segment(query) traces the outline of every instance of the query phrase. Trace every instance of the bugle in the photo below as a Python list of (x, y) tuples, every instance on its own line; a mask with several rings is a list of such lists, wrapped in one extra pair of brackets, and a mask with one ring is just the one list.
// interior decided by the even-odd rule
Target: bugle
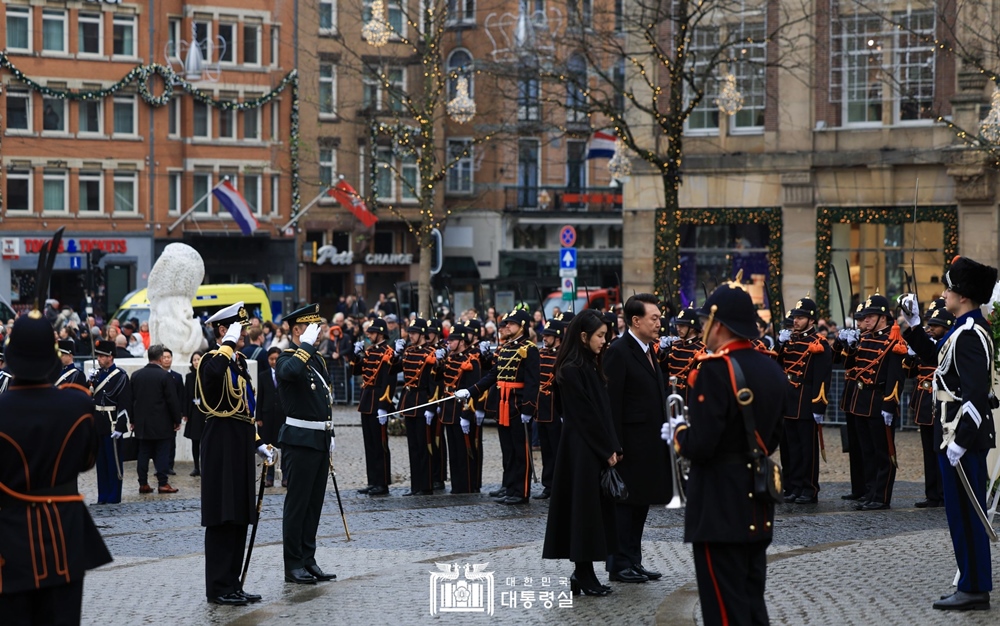
[[(676, 452), (672, 441), (667, 444), (669, 450), (671, 465), (673, 495), (670, 501), (666, 506), (667, 509), (677, 509), (682, 508), (687, 504), (682, 475), (684, 472), (681, 461)], [(672, 421), (682, 417), (686, 420), (687, 412), (683, 397), (677, 393), (677, 377), (672, 375), (669, 379), (671, 387), (671, 393), (667, 398), (667, 410), (668, 420)]]

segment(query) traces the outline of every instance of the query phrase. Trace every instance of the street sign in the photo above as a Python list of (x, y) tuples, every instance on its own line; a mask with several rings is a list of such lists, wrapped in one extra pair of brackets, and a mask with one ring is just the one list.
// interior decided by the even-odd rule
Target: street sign
[(78, 270), (82, 269), (82, 257), (79, 255), (74, 255), (69, 257), (70, 265), (70, 270)]
[(577, 269), (577, 250), (571, 247), (567, 247), (559, 251), (560, 267), (561, 270), (566, 269)]
[(571, 248), (576, 244), (577, 234), (575, 228), (571, 225), (566, 225), (561, 228), (559, 237), (560, 239), (561, 246), (565, 248)]
[(573, 277), (566, 277), (561, 279), (562, 295), (562, 300), (567, 301), (574, 301), (576, 297), (576, 279)]
[(578, 276), (578, 269), (560, 269), (559, 274), (560, 278), (570, 277), (575, 278)]

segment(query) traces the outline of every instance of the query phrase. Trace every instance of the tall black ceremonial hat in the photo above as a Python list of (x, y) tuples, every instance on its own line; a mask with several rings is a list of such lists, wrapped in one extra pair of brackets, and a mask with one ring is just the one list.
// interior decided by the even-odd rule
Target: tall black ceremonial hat
[(58, 349), (60, 353), (73, 354), (75, 347), (75, 342), (71, 339), (67, 339), (63, 340), (58, 340)]
[(380, 333), (384, 335), (388, 335), (388, 330), (387, 325), (384, 319), (380, 318), (375, 318), (377, 319), (372, 320), (368, 327), (367, 326), (366, 332), (373, 333)]
[(35, 310), (30, 313), (17, 318), (8, 336), (4, 350), (6, 369), (16, 378), (32, 381), (46, 380), (51, 372), (60, 366), (54, 330), (48, 320), (39, 311)]
[(102, 339), (95, 342), (95, 352), (97, 355), (110, 356), (115, 356), (116, 352), (116, 346), (114, 341), (106, 340)]
[(812, 299), (806, 297), (797, 301), (789, 313), (791, 317), (800, 316), (808, 317), (813, 320), (817, 319), (818, 308), (816, 304)]
[(745, 338), (755, 338), (759, 336), (757, 325), (758, 313), (750, 295), (737, 280), (724, 283), (718, 287), (709, 295), (701, 309), (697, 312), (700, 317), (706, 317), (713, 316), (714, 320), (720, 322), (736, 335)]
[(284, 320), (290, 325), (302, 324), (321, 323), (322, 320), (319, 314), (319, 303), (311, 303), (297, 309), (284, 316)]
[(991, 298), (998, 275), (998, 269), (979, 263), (966, 257), (956, 256), (949, 269), (945, 274), (943, 281), (946, 287), (953, 292), (970, 299), (979, 305), (986, 304)]

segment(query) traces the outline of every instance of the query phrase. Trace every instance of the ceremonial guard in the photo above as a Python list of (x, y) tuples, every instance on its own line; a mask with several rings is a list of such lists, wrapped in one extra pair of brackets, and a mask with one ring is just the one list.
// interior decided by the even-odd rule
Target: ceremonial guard
[(92, 375), (89, 381), (96, 410), (95, 417), (98, 436), (98, 452), (96, 461), (98, 484), (98, 504), (121, 503), (122, 479), (122, 465), (119, 440), (126, 431), (132, 410), (132, 391), (128, 374), (114, 363), (115, 345), (112, 341), (100, 340), (95, 343), (95, 351), (99, 368)]
[(286, 582), (307, 584), (336, 579), (335, 575), (326, 573), (315, 563), (316, 536), (326, 490), (327, 474), (331, 466), (335, 440), (332, 418), (332, 398), (325, 361), (317, 351), (321, 321), (318, 304), (309, 304), (284, 316), (291, 329), (290, 347), (278, 357), (276, 369), (279, 398), (286, 419), (279, 432), (278, 440), (286, 463), (288, 488), (284, 504), (282, 525), (285, 577)]
[(412, 321), (407, 330), (409, 345), (402, 339), (397, 340), (395, 350), (397, 357), (392, 369), (393, 375), (401, 371), (403, 375), (403, 385), (400, 397), (399, 408), (405, 420), (411, 478), (410, 491), (403, 496), (433, 495), (433, 480), (431, 464), (435, 407), (414, 408), (429, 402), (436, 385), (434, 380), (435, 348), (425, 343), (426, 320), (418, 317)]
[(75, 366), (73, 356), (75, 352), (75, 343), (72, 339), (58, 340), (58, 349), (62, 367), (55, 384), (57, 387), (66, 384), (74, 384), (86, 388), (87, 386), (87, 381), (85, 376), (81, 370)]
[(826, 395), (830, 385), (832, 373), (832, 348), (816, 330), (817, 304), (807, 297), (797, 301), (790, 313), (793, 327), (779, 332), (779, 362), (787, 377), (789, 385), (784, 414), (784, 440), (782, 445), (787, 447), (787, 461), (784, 465), (784, 499), (786, 503), (811, 504), (817, 503), (820, 454), (822, 442), (822, 425), (828, 401)]
[(205, 354), (197, 364), (195, 396), (206, 418), (201, 440), (201, 523), (205, 528), (205, 563), (206, 597), (209, 602), (222, 605), (244, 605), (262, 600), (260, 595), (245, 592), (240, 580), (248, 526), (256, 521), (254, 452), (268, 463), (273, 461), (272, 453), (256, 434), (254, 419), (256, 400), (245, 356), (240, 352), (245, 340), (244, 326), (250, 322), (242, 301), (217, 312), (206, 321), (212, 325), (219, 347)]
[[(451, 468), (451, 493), (471, 493), (479, 491), (480, 486), (477, 482), (481, 448), (476, 445), (479, 441), (479, 426), (475, 424), (475, 416), (465, 400), (443, 402), (440, 419), (446, 432)], [(477, 382), (481, 377), (478, 349), (469, 349), (475, 345), (473, 331), (465, 325), (455, 324), (448, 338), (449, 352), (440, 363), (439, 376), (442, 392), (448, 396)]]
[(663, 426), (662, 438), (672, 443), (676, 452), (690, 460), (683, 541), (692, 543), (697, 583), (704, 623), (710, 626), (732, 623), (768, 624), (764, 595), (766, 575), (766, 551), (773, 534), (774, 505), (755, 495), (755, 476), (751, 469), (752, 448), (766, 455), (775, 452), (781, 428), (783, 404), (772, 400), (788, 395), (787, 380), (777, 362), (754, 349), (752, 340), (757, 337), (756, 309), (749, 294), (736, 282), (722, 284), (707, 299), (699, 314), (705, 318), (705, 344), (710, 353), (699, 357), (700, 364), (692, 384), (689, 422), (679, 415)]
[(360, 414), (365, 453), (368, 486), (359, 492), (371, 496), (384, 496), (389, 494), (388, 486), (392, 481), (387, 429), (387, 415), (394, 410), (392, 402), (395, 379), (391, 372), (395, 358), (393, 348), (387, 344), (388, 330), (386, 322), (378, 317), (368, 326), (366, 333), (371, 345), (366, 349), (363, 340), (354, 344), (353, 373), (361, 376), (361, 394), (358, 406)]
[[(938, 450), (934, 439), (935, 426), (933, 382), (934, 373), (937, 367), (937, 359), (926, 360), (917, 355), (910, 345), (904, 363), (911, 377), (917, 379), (910, 400), (914, 423), (918, 425), (921, 437), (925, 484), (925, 499), (914, 504), (918, 508), (936, 508), (944, 505), (941, 476), (938, 460)], [(935, 342), (940, 340), (953, 326), (955, 319), (953, 315), (946, 310), (944, 298), (935, 299), (926, 313), (924, 325), (925, 333)]]
[(893, 429), (899, 427), (899, 407), (904, 381), (903, 358), (907, 351), (887, 299), (877, 293), (867, 299), (861, 311), (867, 331), (862, 334), (853, 355), (853, 366), (847, 373), (843, 401), (845, 411), (855, 416), (864, 465), (864, 473), (867, 490), (856, 506), (856, 510), (877, 510), (890, 508), (897, 464)]
[(849, 493), (841, 496), (842, 500), (860, 500), (865, 497), (868, 487), (865, 476), (864, 460), (860, 442), (859, 419), (847, 409), (846, 400), (849, 390), (853, 391), (857, 384), (854, 375), (856, 360), (856, 350), (862, 333), (868, 330), (865, 318), (861, 313), (865, 303), (860, 303), (853, 314), (854, 328), (845, 328), (840, 330), (833, 346), (833, 362), (843, 364), (845, 378), (839, 406), (840, 410), (845, 414), (849, 459), (849, 466), (851, 489)]
[(934, 603), (933, 608), (943, 610), (986, 610), (990, 607), (989, 595), (992, 588), (991, 548), (986, 528), (991, 524), (984, 514), (989, 478), (986, 462), (987, 452), (996, 446), (993, 412), (999, 405), (992, 391), (995, 348), (990, 328), (980, 309), (996, 293), (997, 269), (963, 257), (956, 257), (944, 277), (946, 310), (956, 317), (953, 327), (937, 342), (931, 340), (919, 325), (919, 309), (914, 295), (901, 297), (901, 305), (908, 325), (906, 337), (921, 358), (930, 360), (937, 356), (937, 368), (934, 374), (933, 387), (940, 426), (936, 431), (946, 513), (960, 576), (956, 592)]
[[(434, 414), (432, 428), (433, 433), (431, 458), (432, 482), (433, 489), (438, 490), (446, 488), (444, 483), (447, 479), (448, 457), (448, 446), (444, 441), (444, 429), (442, 419), (442, 407), (438, 405), (433, 407)], [(443, 337), (443, 330), (440, 320), (433, 318), (426, 320), (426, 326), (424, 344), (434, 352), (435, 357), (434, 380), (433, 387), (428, 401), (434, 401), (440, 399), (442, 389), (438, 374), (441, 363), (447, 354), (448, 343)]]
[(531, 420), (535, 413), (538, 394), (539, 368), (538, 348), (528, 339), (528, 326), (532, 321), (526, 311), (514, 310), (501, 320), (500, 334), (503, 342), (495, 356), (495, 367), (471, 388), (458, 390), (455, 395), (461, 399), (480, 396), (489, 390), (488, 408), (496, 396), (498, 427), (503, 463), (502, 493), (497, 496), (497, 502), (503, 504), (524, 504), (529, 502), (532, 462), (529, 433)]
[[(483, 463), (483, 425), (487, 412), (487, 401), (491, 398), (488, 390), (477, 397), (469, 398), (468, 405), (474, 416), (477, 428), (472, 431), (475, 449), (480, 451), (476, 458), (477, 466), (474, 470), (474, 481), (475, 489), (480, 489), (482, 485)], [(478, 341), (478, 357), (481, 375), (484, 375), (494, 367), (495, 355), (491, 348), (490, 342), (482, 339), (482, 322), (478, 319), (472, 319), (465, 322), (469, 330), (470, 351), (476, 351)], [(493, 393), (492, 416), (495, 420), (498, 404), (498, 397)], [(491, 493), (491, 497), (499, 497)], [(503, 489), (502, 485), (499, 489)]]
[(5, 366), (4, 354), (2, 345), (0, 345), (0, 394), (4, 393), (7, 389), (12, 378), (11, 374), (7, 370)]
[(699, 334), (699, 329), (696, 311), (690, 306), (681, 310), (674, 318), (673, 322), (677, 335), (661, 336), (659, 340), (657, 358), (665, 375), (664, 379), (665, 385), (670, 388), (670, 377), (676, 377), (676, 390), (688, 402), (688, 377), (697, 362), (697, 357), (704, 352), (704, 345)]
[(6, 345), (7, 366), (14, 378), (7, 392), (0, 396), (0, 576), (0, 619), (6, 624), (80, 624), (85, 571), (113, 561), (77, 487), (78, 476), (94, 466), (97, 450), (97, 436), (93, 404), (88, 390), (71, 382), (58, 389), (49, 382), (59, 367), (52, 327), (38, 310), (16, 319)]
[(542, 462), (541, 480), (543, 487), (542, 492), (534, 496), (534, 499), (548, 499), (551, 494), (552, 483), (562, 428), (562, 417), (555, 396), (555, 365), (563, 331), (567, 324), (558, 319), (551, 319), (546, 322), (542, 338), (544, 346), (539, 352), (539, 378), (536, 423), (541, 450)]

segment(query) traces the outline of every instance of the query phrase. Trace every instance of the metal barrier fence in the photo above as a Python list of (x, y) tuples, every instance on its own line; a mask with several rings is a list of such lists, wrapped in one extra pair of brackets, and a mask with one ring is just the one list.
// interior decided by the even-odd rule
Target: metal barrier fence
[[(840, 400), (844, 390), (845, 380), (843, 368), (834, 367), (831, 379), (831, 386), (827, 394), (829, 404), (824, 421), (828, 424), (847, 424), (844, 413), (840, 408)], [(901, 396), (901, 429), (913, 429), (917, 428), (913, 421), (913, 417), (910, 407), (911, 395), (916, 383), (914, 378), (907, 378)]]

